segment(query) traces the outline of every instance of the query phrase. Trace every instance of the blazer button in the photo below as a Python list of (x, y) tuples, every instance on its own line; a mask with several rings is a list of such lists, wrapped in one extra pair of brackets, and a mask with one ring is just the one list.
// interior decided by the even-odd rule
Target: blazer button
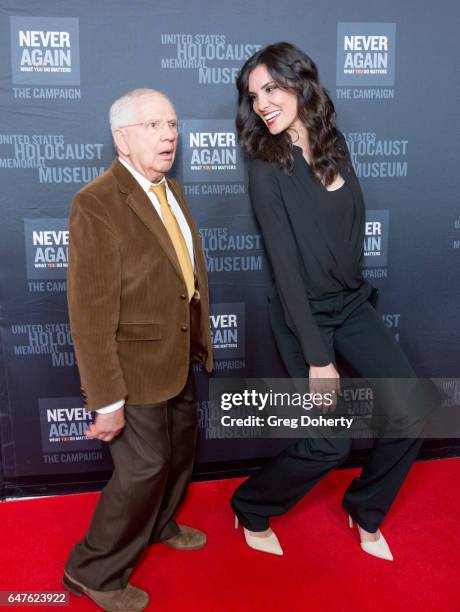
[(182, 325), (181, 327), (181, 331), (185, 332), (188, 331), (188, 326), (186, 325)]
[(183, 292), (180, 296), (181, 299), (183, 300), (187, 299), (187, 295), (184, 293)]

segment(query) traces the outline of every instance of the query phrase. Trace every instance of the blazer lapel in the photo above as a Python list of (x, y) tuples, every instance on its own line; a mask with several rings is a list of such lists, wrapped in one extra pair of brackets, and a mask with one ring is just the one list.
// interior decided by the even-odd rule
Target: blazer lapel
[(128, 205), (155, 237), (159, 245), (171, 262), (179, 276), (183, 279), (182, 271), (173, 245), (162, 221), (143, 190), (127, 169), (116, 159), (111, 168), (117, 179), (121, 191), (127, 195), (126, 201)]

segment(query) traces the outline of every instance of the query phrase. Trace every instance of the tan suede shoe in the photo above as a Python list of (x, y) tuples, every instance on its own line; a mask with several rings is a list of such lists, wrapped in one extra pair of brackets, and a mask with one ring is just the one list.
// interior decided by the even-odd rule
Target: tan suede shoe
[(197, 550), (206, 545), (206, 534), (199, 530), (183, 525), (178, 525), (179, 529), (179, 533), (163, 542), (165, 544), (177, 550)]
[(145, 609), (149, 602), (149, 597), (146, 592), (129, 584), (123, 589), (108, 591), (99, 591), (93, 590), (85, 586), (64, 572), (63, 581), (64, 587), (75, 595), (80, 596), (85, 593), (91, 599), (100, 607), (109, 612), (136, 612)]

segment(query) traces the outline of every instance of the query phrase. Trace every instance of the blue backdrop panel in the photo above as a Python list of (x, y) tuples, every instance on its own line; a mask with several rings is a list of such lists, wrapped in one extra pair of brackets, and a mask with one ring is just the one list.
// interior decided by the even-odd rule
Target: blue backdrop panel
[[(0, 77), (0, 160), (2, 223), (0, 227), (1, 287), (1, 456), (5, 491), (25, 482), (47, 483), (67, 477), (82, 481), (110, 469), (110, 459), (103, 444), (83, 438), (89, 417), (83, 412), (66, 308), (67, 218), (72, 197), (85, 183), (105, 171), (114, 157), (107, 115), (111, 102), (129, 89), (150, 86), (164, 91), (171, 99), (184, 126), (173, 174), (180, 180), (200, 230), (209, 273), (217, 377), (273, 377), (285, 375), (269, 329), (266, 304), (270, 275), (260, 236), (248, 201), (245, 162), (236, 142), (234, 119), (236, 104), (235, 77), (244, 60), (263, 45), (285, 39), (297, 44), (313, 57), (337, 108), (340, 129), (345, 133), (367, 204), (365, 276), (382, 291), (379, 309), (387, 325), (391, 327), (420, 376), (458, 376), (460, 223), (457, 142), (453, 135), (458, 132), (454, 78), (458, 55), (458, 7), (454, 2), (438, 1), (435, 14), (429, 0), (400, 3), (371, 0), (320, 3), (291, 0), (283, 5), (265, 0), (235, 1), (228, 6), (207, 0), (197, 3), (184, 0), (74, 2), (21, 0), (1, 6), (0, 43), (3, 58)], [(207, 377), (199, 371), (201, 434), (197, 462), (209, 465), (265, 457), (279, 449), (280, 440), (207, 440)]]

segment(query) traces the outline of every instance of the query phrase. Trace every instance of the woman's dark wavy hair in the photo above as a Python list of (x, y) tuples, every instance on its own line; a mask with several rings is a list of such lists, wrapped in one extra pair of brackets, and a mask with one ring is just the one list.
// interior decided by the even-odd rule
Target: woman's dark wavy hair
[(253, 111), (251, 98), (248, 93), (249, 74), (259, 65), (265, 65), (273, 80), (282, 88), (293, 92), (297, 95), (299, 118), (307, 128), (311, 155), (310, 165), (313, 171), (326, 186), (332, 183), (338, 171), (338, 162), (346, 156), (337, 143), (338, 134), (335, 122), (336, 116), (334, 106), (325, 88), (320, 84), (316, 65), (309, 56), (290, 43), (280, 42), (263, 48), (248, 59), (240, 71), (236, 82), (238, 90), (238, 110), (236, 120), (236, 126), (239, 142), (250, 158), (257, 158), (276, 163), (289, 173), (293, 170), (293, 142), (289, 133), (285, 131), (277, 135), (272, 135), (260, 117)]

